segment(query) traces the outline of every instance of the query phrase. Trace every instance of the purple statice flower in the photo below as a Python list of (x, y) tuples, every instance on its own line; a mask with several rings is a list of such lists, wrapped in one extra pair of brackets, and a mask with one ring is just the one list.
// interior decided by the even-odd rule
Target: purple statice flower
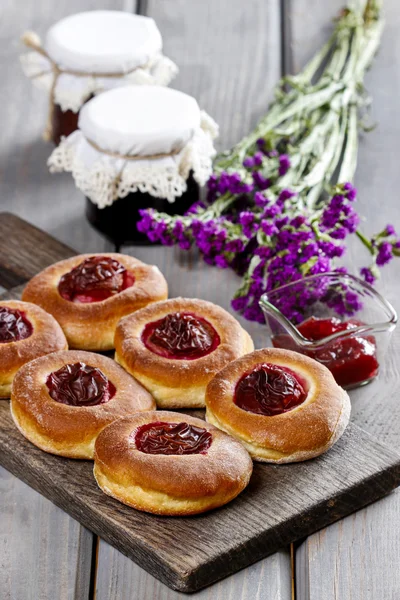
[(320, 255), (317, 260), (310, 269), (309, 273), (312, 275), (322, 273), (328, 272), (332, 270), (330, 259), (328, 257)]
[(273, 254), (273, 250), (270, 247), (266, 246), (259, 246), (254, 250), (254, 254), (258, 256), (263, 259), (267, 259), (271, 258)]
[(258, 303), (258, 299), (256, 299), (245, 309), (243, 315), (246, 319), (250, 321), (254, 321), (262, 324), (265, 323), (265, 319), (262, 311)]
[(251, 238), (256, 228), (255, 220), (255, 216), (252, 212), (248, 211), (244, 211), (239, 214), (239, 222), (242, 226), (243, 230), (243, 234), (248, 238)]
[(262, 191), (270, 187), (271, 185), (271, 181), (270, 179), (263, 176), (260, 172), (261, 171), (253, 171), (252, 176), (254, 184), (257, 188), (258, 189)]
[(262, 208), (266, 206), (270, 201), (267, 197), (265, 197), (263, 193), (259, 191), (254, 194), (254, 201), (255, 205)]
[(264, 138), (259, 138), (256, 140), (256, 144), (258, 148), (263, 149), (265, 146), (266, 142)]
[(294, 193), (292, 190), (284, 188), (285, 189), (282, 189), (278, 197), (277, 202), (281, 204), (282, 204), (293, 197), (297, 195), (295, 191)]
[(348, 230), (346, 228), (342, 227), (339, 227), (330, 232), (330, 236), (334, 239), (342, 240), (346, 238), (348, 234)]
[(325, 241), (320, 241), (319, 240), (318, 245), (320, 249), (324, 254), (330, 258), (340, 257), (344, 254), (345, 250), (345, 246), (337, 245), (331, 242)]
[(279, 165), (278, 172), (280, 176), (284, 176), (287, 172), (289, 170), (290, 166), (291, 165), (289, 156), (287, 154), (283, 154), (279, 156)]
[(390, 224), (388, 224), (385, 229), (385, 234), (387, 237), (392, 236), (396, 236), (396, 232), (394, 226)]
[(238, 238), (235, 239), (230, 241), (226, 243), (225, 247), (225, 251), (228, 252), (232, 252), (236, 254), (244, 251), (244, 245), (243, 241)]
[(375, 282), (376, 278), (373, 273), (372, 274), (371, 268), (364, 267), (360, 269), (360, 273), (364, 280), (368, 283), (372, 285)]
[(137, 222), (137, 229), (139, 232), (147, 234), (147, 232), (151, 230), (154, 222), (154, 218), (152, 214), (151, 209), (139, 209), (139, 214), (141, 218), (142, 219)]
[(205, 204), (201, 201), (200, 200), (196, 202), (191, 206), (189, 208), (184, 214), (186, 216), (196, 214), (201, 210), (206, 208)]
[(301, 249), (301, 253), (299, 258), (299, 262), (300, 264), (304, 264), (306, 263), (312, 258), (319, 255), (319, 251), (318, 244), (315, 242), (310, 242), (310, 243), (306, 245)]
[(344, 194), (346, 198), (350, 201), (354, 201), (355, 200), (357, 195), (357, 191), (355, 187), (349, 182), (343, 185)]
[(215, 265), (220, 268), (227, 268), (230, 266), (229, 263), (226, 258), (222, 255), (216, 255), (215, 258)]
[(291, 227), (293, 227), (296, 229), (300, 228), (300, 227), (306, 223), (306, 218), (303, 216), (299, 215), (299, 216), (294, 217), (290, 222)]
[(275, 203), (275, 204), (266, 207), (262, 214), (262, 217), (268, 219), (272, 219), (282, 212), (282, 207), (277, 204), (279, 203)]
[(243, 163), (242, 163), (245, 168), (252, 168), (256, 165), (255, 164), (253, 157), (246, 157), (243, 161)]
[(260, 225), (261, 229), (264, 233), (264, 234), (268, 236), (272, 236), (278, 233), (278, 229), (273, 221), (268, 221), (264, 219), (262, 219)]
[(245, 308), (247, 305), (248, 301), (248, 297), (246, 296), (238, 296), (240, 297), (233, 298), (231, 302), (231, 305), (234, 310), (238, 312), (242, 312)]
[(376, 262), (378, 266), (383, 266), (389, 262), (393, 257), (393, 251), (392, 246), (393, 245), (388, 242), (385, 241), (380, 244), (377, 255)]

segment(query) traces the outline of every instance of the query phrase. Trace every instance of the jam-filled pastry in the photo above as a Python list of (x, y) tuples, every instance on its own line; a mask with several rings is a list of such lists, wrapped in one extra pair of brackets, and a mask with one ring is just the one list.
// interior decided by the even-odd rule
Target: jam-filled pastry
[(17, 427), (26, 438), (44, 451), (71, 458), (88, 459), (93, 458), (95, 440), (101, 430), (115, 420), (138, 412), (152, 410), (156, 407), (154, 400), (148, 392), (118, 365), (111, 359), (101, 355), (83, 351), (63, 351), (36, 359), (21, 368), (14, 379), (11, 394), (11, 413)]
[(16, 372), (26, 363), (40, 356), (68, 348), (67, 341), (61, 328), (54, 318), (39, 307), (33, 304), (25, 302), (11, 300), (9, 301), (0, 301), (0, 398), (6, 398), (10, 396), (12, 382)]
[(98, 484), (104, 492), (122, 502), (139, 510), (162, 515), (191, 515), (204, 512), (223, 505), (234, 499), (248, 484), (252, 471), (252, 462), (248, 453), (240, 443), (205, 421), (182, 414), (165, 411), (155, 411), (135, 415), (118, 421), (105, 428), (96, 440), (94, 474)]
[(325, 366), (310, 358), (288, 350), (265, 349), (256, 351), (233, 362), (226, 367), (209, 383), (206, 393), (206, 418), (211, 423), (240, 440), (255, 460), (274, 463), (286, 463), (306, 460), (317, 456), (328, 450), (342, 435), (348, 423), (350, 414), (350, 401), (348, 395), (335, 381), (331, 373)]
[(164, 408), (200, 408), (205, 406), (205, 388), (214, 375), (231, 361), (253, 350), (253, 343), (249, 335), (240, 325), (237, 320), (222, 308), (209, 302), (197, 299), (176, 298), (153, 304), (121, 320), (117, 327), (115, 338), (116, 360), (152, 393), (159, 407)]
[(53, 264), (35, 276), (26, 286), (22, 295), (22, 299), (37, 304), (53, 315), (60, 324), (67, 338), (70, 347), (78, 349), (102, 351), (114, 348), (114, 335), (116, 326), (120, 318), (152, 303), (167, 298), (168, 292), (166, 281), (157, 267), (145, 264), (135, 258), (121, 254), (110, 253), (106, 254), (84, 254)]

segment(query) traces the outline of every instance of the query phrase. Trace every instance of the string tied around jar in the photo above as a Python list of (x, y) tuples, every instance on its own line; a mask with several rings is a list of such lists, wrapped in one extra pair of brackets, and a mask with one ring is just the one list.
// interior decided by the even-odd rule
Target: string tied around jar
[[(90, 72), (61, 68), (49, 55), (42, 45), (39, 35), (32, 31), (27, 31), (21, 36), (21, 40), (24, 45), (40, 54), (49, 61), (53, 77), (49, 95), (49, 106), (45, 130), (42, 137), (47, 141), (52, 140), (53, 128), (53, 117), (55, 105), (55, 90), (58, 79), (62, 74), (66, 74), (78, 77), (109, 78), (119, 78), (124, 77), (140, 69), (145, 69), (149, 66), (147, 63), (127, 70), (116, 72)], [(33, 79), (41, 77), (50, 71), (45, 70), (37, 73), (30, 78)]]

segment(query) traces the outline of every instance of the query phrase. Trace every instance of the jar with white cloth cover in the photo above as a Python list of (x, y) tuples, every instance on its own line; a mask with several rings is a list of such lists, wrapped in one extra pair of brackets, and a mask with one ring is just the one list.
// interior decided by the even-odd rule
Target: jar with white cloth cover
[(212, 118), (199, 108), (197, 101), (187, 94), (165, 87), (144, 85), (123, 87), (105, 92), (87, 102), (80, 112), (78, 125), (79, 129), (63, 140), (50, 156), (48, 163), (51, 172), (71, 172), (77, 186), (87, 197), (87, 216), (92, 225), (118, 247), (124, 244), (148, 242), (147, 237), (137, 231), (136, 224), (140, 217), (138, 210), (149, 207), (171, 214), (182, 214), (198, 199), (199, 187), (205, 184), (212, 172), (212, 160), (215, 154), (213, 139), (218, 135), (218, 127)]
[(22, 37), (22, 41), (31, 51), (21, 56), (21, 62), (24, 72), (36, 85), (45, 89), (49, 95), (49, 105), (48, 120), (44, 136), (58, 144), (62, 136), (68, 135), (76, 130), (79, 111), (86, 101), (95, 95), (106, 90), (130, 84), (147, 85), (153, 84), (167, 86), (178, 71), (177, 66), (162, 54), (162, 40), (161, 35), (153, 19), (143, 16), (121, 11), (97, 10), (71, 15), (54, 24), (47, 32), (43, 46), (38, 35), (32, 32), (26, 32)]

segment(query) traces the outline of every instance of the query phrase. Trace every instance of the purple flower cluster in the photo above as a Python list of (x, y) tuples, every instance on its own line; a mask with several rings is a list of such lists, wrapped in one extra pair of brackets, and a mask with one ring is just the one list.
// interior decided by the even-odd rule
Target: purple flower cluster
[(220, 176), (212, 175), (207, 182), (207, 201), (210, 203), (214, 202), (218, 197), (228, 194), (233, 196), (247, 194), (252, 192), (254, 187), (253, 183), (247, 183), (243, 181), (239, 173), (235, 172), (231, 173), (226, 172), (222, 172)]
[(357, 229), (359, 222), (359, 217), (352, 205), (356, 198), (356, 192), (354, 187), (349, 184), (345, 184), (342, 189), (342, 193), (338, 193), (334, 195), (323, 212), (321, 222), (321, 230), (328, 233), (333, 239), (340, 240), (344, 240), (349, 233), (354, 233)]
[(370, 244), (370, 250), (374, 259), (374, 263), (369, 267), (364, 267), (359, 271), (364, 280), (371, 285), (377, 280), (378, 268), (386, 265), (396, 256), (400, 256), (400, 241), (393, 225), (388, 224), (385, 229), (372, 238)]
[[(360, 219), (354, 207), (357, 192), (351, 184), (337, 185), (331, 198), (321, 207), (300, 209), (297, 195), (292, 190), (278, 187), (277, 182), (290, 168), (289, 156), (268, 149), (264, 139), (257, 140), (258, 150), (244, 161), (244, 172), (221, 172), (208, 180), (208, 204), (196, 203), (183, 217), (163, 215), (153, 210), (140, 211), (141, 220), (138, 224), (139, 231), (146, 233), (150, 240), (167, 245), (176, 244), (185, 251), (195, 244), (206, 263), (221, 268), (231, 268), (244, 277), (243, 284), (232, 301), (232, 307), (250, 321), (265, 322), (259, 303), (262, 293), (270, 293), (288, 283), (299, 281), (298, 294), (278, 294), (277, 307), (289, 318), (298, 324), (315, 301), (324, 302), (340, 315), (352, 315), (360, 309), (360, 299), (353, 291), (344, 287), (328, 293), (324, 277), (318, 278), (318, 285), (308, 287), (303, 285), (304, 276), (343, 270), (336, 265), (345, 252), (344, 240), (356, 231)], [(385, 230), (365, 243), (370, 244), (375, 263), (361, 270), (362, 277), (371, 284), (375, 281), (377, 266), (385, 265), (395, 255), (400, 255), (400, 243), (392, 226), (388, 225)], [(262, 173), (266, 161), (274, 161), (275, 179)], [(221, 211), (217, 210), (220, 202), (226, 203)]]

